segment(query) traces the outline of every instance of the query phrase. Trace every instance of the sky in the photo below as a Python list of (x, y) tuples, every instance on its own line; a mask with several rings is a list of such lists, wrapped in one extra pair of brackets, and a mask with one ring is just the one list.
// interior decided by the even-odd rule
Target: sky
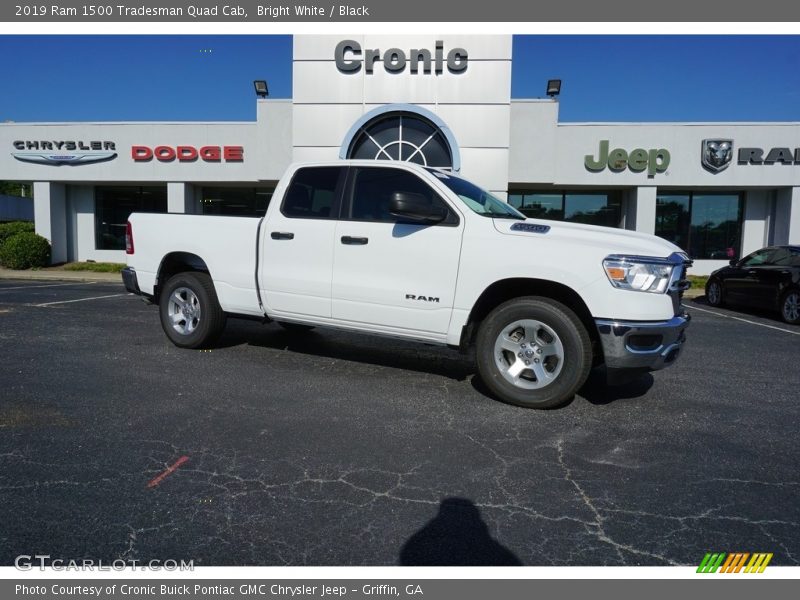
[[(4, 83), (0, 99), (0, 121), (246, 121), (255, 119), (253, 79), (267, 79), (272, 98), (291, 98), (292, 36), (0, 36)], [(543, 97), (547, 78), (562, 78), (559, 113), (561, 122), (610, 121), (800, 121), (800, 36), (536, 36), (514, 36), (512, 72), (512, 98)]]

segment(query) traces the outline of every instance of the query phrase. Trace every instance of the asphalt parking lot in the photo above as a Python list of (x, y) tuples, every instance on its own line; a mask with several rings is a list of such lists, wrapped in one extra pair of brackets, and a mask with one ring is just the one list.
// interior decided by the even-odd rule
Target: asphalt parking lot
[(531, 411), (494, 402), (484, 394), (467, 359), (448, 349), (323, 330), (291, 335), (277, 326), (231, 320), (218, 349), (187, 352), (171, 345), (161, 331), (156, 309), (125, 293), (120, 284), (2, 281), (0, 288), (0, 564), (13, 564), (16, 555), (40, 553), (66, 559), (192, 559), (196, 565), (516, 564), (543, 565), (633, 565), (698, 564), (707, 551), (774, 552), (773, 565), (800, 564), (800, 408), (800, 327), (788, 326), (767, 314), (711, 310), (699, 301), (686, 302), (693, 318), (687, 347), (678, 365), (620, 388), (604, 388), (596, 373), (570, 405), (554, 411)]

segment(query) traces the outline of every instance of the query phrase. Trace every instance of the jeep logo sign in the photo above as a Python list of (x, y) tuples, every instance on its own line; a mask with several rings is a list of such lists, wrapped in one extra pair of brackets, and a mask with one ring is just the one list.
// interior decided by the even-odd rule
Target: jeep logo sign
[(445, 65), (451, 73), (462, 73), (466, 71), (468, 64), (468, 52), (462, 48), (453, 48), (445, 56), (443, 40), (435, 41), (435, 48), (433, 52), (427, 49), (411, 49), (408, 53), (398, 48), (389, 48), (382, 53), (380, 49), (370, 49), (362, 50), (360, 43), (354, 40), (343, 40), (336, 45), (335, 52), (335, 61), (338, 70), (349, 75), (359, 72), (363, 66), (365, 74), (373, 74), (375, 62), (382, 61), (384, 69), (390, 73), (401, 73), (408, 67), (411, 74), (421, 73), (426, 74), (434, 73), (439, 74), (443, 72)]
[(652, 178), (658, 173), (663, 173), (669, 166), (671, 157), (669, 151), (663, 148), (646, 150), (642, 148), (637, 148), (629, 152), (621, 148), (609, 150), (609, 140), (601, 140), (597, 158), (590, 154), (585, 156), (584, 164), (587, 170), (594, 172), (601, 172), (607, 167), (614, 172), (620, 172), (627, 169), (633, 172), (642, 172), (646, 170), (648, 177)]

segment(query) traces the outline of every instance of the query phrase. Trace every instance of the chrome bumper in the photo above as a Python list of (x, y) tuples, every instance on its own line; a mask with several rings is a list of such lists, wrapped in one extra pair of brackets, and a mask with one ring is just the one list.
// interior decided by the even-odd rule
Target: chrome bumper
[(606, 367), (610, 371), (652, 371), (668, 367), (677, 360), (685, 340), (685, 331), (689, 324), (691, 318), (688, 312), (666, 321), (652, 322), (620, 321), (601, 319), (595, 319), (602, 344)]

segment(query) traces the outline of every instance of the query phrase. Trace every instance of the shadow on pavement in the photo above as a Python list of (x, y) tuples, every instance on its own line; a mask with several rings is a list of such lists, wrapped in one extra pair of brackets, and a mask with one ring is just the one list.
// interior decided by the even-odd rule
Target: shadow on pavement
[(455, 351), (438, 346), (355, 333), (320, 329), (305, 331), (288, 331), (275, 324), (261, 325), (252, 321), (229, 319), (224, 334), (215, 347), (223, 348), (244, 345), (290, 351), (299, 354), (357, 362), (371, 365), (401, 369), (447, 377), (459, 381), (467, 379), (475, 370), (470, 358)]
[[(216, 346), (222, 348), (244, 345), (290, 351), (297, 354), (357, 362), (370, 365), (408, 370), (442, 376), (458, 381), (469, 379), (473, 388), (482, 395), (495, 398), (477, 375), (472, 358), (441, 347), (354, 333), (316, 329), (308, 331), (287, 331), (275, 324), (261, 325), (252, 321), (229, 319), (226, 331)], [(649, 374), (643, 374), (633, 381), (609, 387), (606, 383), (603, 367), (594, 369), (577, 395), (596, 405), (605, 405), (618, 400), (638, 398), (645, 395), (653, 385), (655, 379)], [(560, 408), (569, 407), (570, 401)]]
[(516, 555), (492, 538), (478, 508), (470, 500), (461, 498), (447, 498), (441, 501), (438, 514), (405, 543), (400, 553), (400, 564), (406, 566), (517, 566), (523, 564)]
[(616, 385), (607, 385), (606, 380), (606, 373), (603, 367), (593, 369), (589, 377), (577, 394), (593, 405), (606, 405), (615, 401), (638, 398), (646, 395), (654, 383), (654, 377), (649, 373), (641, 374), (631, 381)]

